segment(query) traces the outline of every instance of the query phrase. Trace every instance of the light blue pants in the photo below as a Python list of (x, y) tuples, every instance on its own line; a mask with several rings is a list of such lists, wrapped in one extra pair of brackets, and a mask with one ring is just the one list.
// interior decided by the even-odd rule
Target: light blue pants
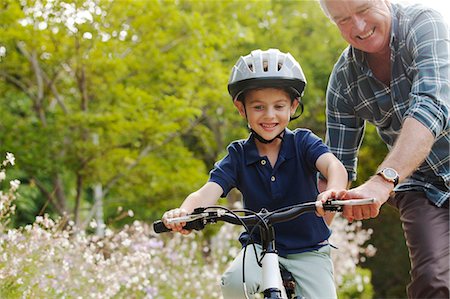
[[(318, 250), (314, 251), (288, 255), (287, 257), (279, 257), (279, 263), (287, 270), (291, 272), (296, 282), (296, 296), (302, 296), (308, 299), (333, 299), (337, 298), (333, 275), (333, 266), (330, 254), (330, 246), (326, 245)], [(241, 299), (246, 298), (244, 294), (242, 279), (242, 262), (244, 249), (243, 249), (222, 276), (222, 291), (224, 299)], [(252, 245), (249, 245), (246, 252), (245, 261), (245, 278), (248, 297), (253, 299), (253, 295), (264, 291), (261, 286), (262, 280), (262, 269), (257, 263)], [(260, 255), (262, 246), (256, 245), (258, 257)]]

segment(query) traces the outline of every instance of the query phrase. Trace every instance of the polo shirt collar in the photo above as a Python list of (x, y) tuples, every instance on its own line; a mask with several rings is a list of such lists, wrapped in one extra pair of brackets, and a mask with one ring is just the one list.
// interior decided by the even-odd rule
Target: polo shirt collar
[[(283, 140), (281, 144), (281, 147), (278, 160), (283, 161), (289, 159), (295, 156), (294, 137), (294, 133), (290, 130), (286, 128), (283, 136)], [(250, 133), (248, 138), (244, 142), (243, 146), (244, 150), (245, 162), (247, 166), (254, 163), (258, 162), (262, 160), (262, 158), (259, 154), (258, 150), (257, 150), (254, 138), (252, 138)]]

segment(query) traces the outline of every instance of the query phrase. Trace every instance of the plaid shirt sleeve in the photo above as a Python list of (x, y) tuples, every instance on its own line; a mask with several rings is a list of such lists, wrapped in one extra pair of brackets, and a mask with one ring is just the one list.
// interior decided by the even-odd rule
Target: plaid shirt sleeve
[(339, 68), (339, 61), (331, 75), (327, 90), (327, 105), (326, 109), (327, 121), (326, 143), (329, 147), (331, 152), (343, 163), (348, 173), (348, 181), (356, 180), (357, 170), (357, 157), (364, 133), (365, 125), (365, 121), (359, 117), (355, 115), (352, 105), (349, 100), (343, 97), (344, 93), (342, 86), (348, 79), (343, 76), (341, 77), (340, 72), (336, 70)]
[(433, 11), (429, 10), (425, 10), (412, 20), (404, 20), (412, 22), (406, 26), (399, 26), (404, 32), (407, 52), (412, 56), (409, 68), (410, 75), (413, 79), (410, 95), (411, 102), (410, 107), (403, 117), (411, 117), (419, 121), (431, 131), (436, 138), (449, 127), (449, 97), (450, 93), (449, 86), (450, 63), (449, 50), (449, 28), (440, 15)]

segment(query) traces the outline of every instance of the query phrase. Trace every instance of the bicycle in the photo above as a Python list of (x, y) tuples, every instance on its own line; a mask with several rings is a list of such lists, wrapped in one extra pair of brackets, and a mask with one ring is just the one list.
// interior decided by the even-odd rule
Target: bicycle
[[(188, 230), (202, 230), (208, 224), (215, 223), (221, 221), (237, 225), (241, 225), (248, 231), (250, 236), (256, 228), (260, 228), (261, 238), (261, 244), (263, 249), (261, 261), (262, 271), (262, 282), (264, 299), (280, 299), (293, 298), (293, 294), (291, 281), (283, 281), (281, 277), (280, 266), (278, 260), (278, 255), (275, 246), (275, 233), (272, 225), (276, 223), (289, 221), (307, 212), (316, 212), (318, 207), (322, 207), (325, 211), (342, 212), (345, 205), (363, 205), (375, 203), (376, 199), (372, 198), (367, 199), (351, 200), (329, 200), (324, 203), (318, 201), (299, 204), (286, 207), (271, 211), (264, 209), (258, 212), (247, 210), (233, 210), (220, 206), (203, 207), (195, 209), (192, 213), (185, 216), (168, 219), (168, 223), (185, 223), (184, 228)], [(152, 224), (156, 233), (171, 232), (160, 219)], [(244, 293), (247, 295), (245, 281), (245, 276), (243, 276)], [(290, 290), (286, 291), (283, 285), (290, 285)], [(247, 213), (243, 216), (240, 216), (236, 213)], [(251, 231), (248, 227), (252, 227)]]

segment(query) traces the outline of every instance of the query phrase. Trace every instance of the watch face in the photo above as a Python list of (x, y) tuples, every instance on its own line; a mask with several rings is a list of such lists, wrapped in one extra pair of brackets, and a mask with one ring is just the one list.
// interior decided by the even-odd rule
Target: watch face
[(397, 174), (396, 171), (390, 168), (385, 168), (383, 172), (386, 177), (392, 179), (393, 179), (397, 178)]

